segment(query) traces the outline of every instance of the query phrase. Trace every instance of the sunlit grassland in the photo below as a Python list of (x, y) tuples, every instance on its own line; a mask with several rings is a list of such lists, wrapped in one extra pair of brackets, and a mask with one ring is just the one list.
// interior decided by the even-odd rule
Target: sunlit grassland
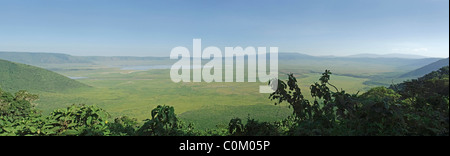
[[(209, 83), (203, 82), (199, 83), (189, 82), (174, 83), (170, 78), (169, 69), (158, 69), (145, 71), (127, 70), (121, 70), (120, 68), (100, 67), (95, 67), (76, 70), (62, 70), (58, 72), (64, 75), (74, 77), (84, 77), (86, 78), (77, 80), (92, 87), (90, 88), (77, 89), (56, 93), (40, 92), (40, 101), (37, 101), (38, 108), (44, 110), (44, 113), (48, 113), (52, 110), (66, 107), (72, 104), (80, 104), (97, 105), (103, 108), (110, 113), (112, 117), (125, 116), (133, 117), (142, 120), (150, 118), (151, 110), (158, 105), (167, 105), (174, 106), (181, 119), (195, 124), (200, 128), (213, 128), (217, 125), (222, 125), (227, 123), (231, 118), (238, 117), (243, 119), (250, 117), (262, 121), (275, 121), (283, 119), (290, 115), (292, 112), (286, 105), (276, 106), (268, 98), (270, 94), (259, 94), (259, 86), (267, 83), (237, 83), (239, 82), (229, 83), (222, 82), (216, 83)], [(364, 91), (367, 87), (363, 83), (367, 79), (356, 78), (344, 76), (333, 76), (331, 81), (334, 85), (344, 88), (347, 92), (354, 93), (360, 91)], [(318, 80), (320, 76), (319, 70), (318, 73), (312, 73), (296, 74), (299, 79), (299, 83), (305, 95), (310, 98), (309, 90), (309, 86)], [(286, 79), (285, 73), (280, 73), (280, 79)]]

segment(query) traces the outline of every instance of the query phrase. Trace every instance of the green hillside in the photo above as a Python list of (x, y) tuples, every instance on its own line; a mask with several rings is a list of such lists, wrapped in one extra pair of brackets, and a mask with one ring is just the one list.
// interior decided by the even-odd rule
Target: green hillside
[(0, 60), (0, 88), (7, 91), (14, 91), (23, 90), (34, 91), (57, 92), (77, 88), (83, 87), (87, 87), (87, 85), (81, 83), (56, 73), (40, 68), (22, 64), (10, 62), (4, 60)]
[(449, 66), (449, 58), (446, 58), (430, 64), (415, 70), (405, 74), (401, 76), (402, 78), (409, 77), (421, 77), (433, 71), (439, 70), (441, 68), (447, 66)]

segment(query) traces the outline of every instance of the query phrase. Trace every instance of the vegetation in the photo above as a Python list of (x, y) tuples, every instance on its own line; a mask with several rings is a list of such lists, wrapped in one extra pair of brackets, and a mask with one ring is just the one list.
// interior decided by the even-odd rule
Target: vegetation
[(21, 90), (38, 91), (57, 92), (72, 89), (87, 87), (87, 85), (81, 83), (56, 73), (40, 68), (27, 65), (0, 60), (0, 87), (7, 91), (17, 91)]
[[(43, 114), (49, 114), (55, 110), (68, 107), (75, 103), (82, 103), (88, 105), (96, 105), (107, 111), (113, 118), (124, 116), (136, 118), (141, 125), (143, 120), (148, 119), (152, 108), (156, 108), (160, 103), (172, 106), (176, 109), (178, 117), (184, 121), (195, 124), (198, 130), (215, 129), (217, 124), (225, 128), (231, 118), (238, 118), (245, 119), (249, 117), (256, 120), (270, 122), (279, 121), (289, 116), (291, 111), (286, 103), (274, 106), (265, 94), (259, 94), (258, 88), (265, 83), (174, 83), (169, 78), (169, 68), (176, 61), (165, 58), (139, 57), (91, 57), (62, 55), (47, 53), (8, 53), (9, 57), (0, 53), (0, 59), (5, 59), (13, 61), (29, 60), (27, 64), (39, 66), (62, 75), (74, 78), (81, 78), (74, 80), (92, 87), (71, 88), (65, 85), (55, 85), (53, 89), (49, 89), (52, 84), (37, 88), (42, 82), (32, 83), (34, 76), (28, 77), (30, 84), (25, 86), (23, 82), (9, 81), (1, 86), (5, 91), (14, 92), (21, 90), (26, 90), (39, 95), (40, 99), (35, 102), (36, 108), (43, 111)], [(286, 75), (292, 72), (296, 77), (299, 83), (299, 87), (305, 92), (304, 97), (310, 101), (314, 100), (309, 93), (310, 85), (317, 81), (318, 70), (329, 69), (333, 71), (333, 84), (340, 87), (344, 87), (346, 92), (351, 94), (359, 92), (363, 93), (376, 86), (388, 86), (394, 83), (399, 83), (416, 77), (397, 79), (400, 75), (436, 61), (439, 59), (407, 59), (379, 58), (373, 59), (353, 58), (316, 57), (292, 53), (279, 53), (279, 71), (281, 79), (287, 79)], [(143, 70), (142, 67), (149, 67), (150, 70)], [(20, 88), (14, 87), (9, 85), (20, 85)], [(243, 119), (244, 124), (248, 121)], [(40, 70), (33, 70), (34, 73)]]
[[(87, 77), (89, 78), (76, 80), (93, 87), (88, 88), (74, 89), (62, 92), (56, 92), (52, 93), (44, 92), (38, 92), (40, 98), (37, 102), (36, 108), (42, 110), (46, 115), (56, 109), (65, 108), (75, 103), (82, 103), (88, 105), (96, 105), (108, 111), (113, 118), (125, 116), (137, 118), (139, 122), (149, 118), (152, 108), (156, 108), (159, 104), (163, 104), (173, 106), (180, 118), (187, 122), (191, 122), (195, 124), (197, 129), (211, 129), (216, 127), (216, 125), (227, 125), (230, 119), (236, 117), (245, 118), (250, 114), (252, 118), (267, 121), (277, 121), (283, 119), (287, 116), (285, 112), (289, 112), (289, 108), (282, 106), (280, 107), (271, 105), (269, 100), (265, 94), (259, 94), (259, 85), (265, 85), (262, 83), (173, 83), (168, 74), (169, 70), (129, 71), (117, 69), (97, 69), (88, 71), (80, 71), (78, 76), (76, 70), (61, 74), (77, 77)], [(280, 111), (270, 112), (272, 108)]]
[(396, 136), (415, 135), (449, 135), (449, 95), (448, 91), (449, 81), (449, 71), (446, 67), (416, 80), (408, 81), (398, 85), (394, 85), (390, 88), (380, 87), (373, 88), (362, 94), (350, 94), (334, 85), (331, 80), (332, 73), (327, 70), (321, 76), (320, 81), (310, 86), (311, 95), (314, 100), (308, 100), (303, 94), (302, 90), (293, 74), (289, 74), (287, 81), (278, 80), (279, 84), (278, 90), (268, 97), (278, 105), (286, 102), (292, 109), (292, 115), (281, 121), (273, 122), (260, 122), (249, 117), (245, 123), (239, 118), (232, 118), (228, 125), (214, 129), (202, 130), (195, 129), (195, 125), (185, 123), (177, 117), (174, 107), (168, 106), (158, 106), (152, 110), (145, 122), (141, 125), (136, 119), (122, 116), (115, 118), (113, 122), (109, 122), (110, 115), (104, 110), (96, 106), (82, 105), (73, 105), (66, 108), (56, 110), (46, 116), (35, 108), (34, 102), (38, 97), (25, 91), (19, 91), (14, 95), (0, 90), (0, 135), (39, 136), (69, 135), (82, 136), (202, 136), (230, 135), (235, 136), (276, 136), (285, 135), (289, 136), (332, 135), (351, 135), (361, 136), (392, 135)]

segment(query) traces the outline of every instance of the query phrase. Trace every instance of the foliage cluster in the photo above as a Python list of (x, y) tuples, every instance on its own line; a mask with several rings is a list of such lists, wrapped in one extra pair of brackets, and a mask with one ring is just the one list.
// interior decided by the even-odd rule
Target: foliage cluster
[(331, 83), (331, 72), (327, 70), (323, 73), (319, 81), (310, 86), (310, 93), (314, 100), (310, 101), (305, 98), (294, 75), (289, 73), (287, 81), (278, 80), (278, 89), (268, 97), (277, 105), (283, 103), (289, 104), (293, 111), (291, 116), (282, 121), (276, 122), (261, 122), (248, 118), (246, 124), (239, 118), (230, 119), (229, 125), (210, 130), (201, 131), (195, 129), (195, 125), (185, 123), (177, 118), (174, 108), (169, 106), (158, 106), (151, 111), (150, 118), (141, 123), (137, 119), (126, 117), (119, 117), (110, 122), (110, 115), (104, 110), (96, 106), (80, 105), (73, 105), (65, 109), (58, 109), (46, 116), (34, 108), (33, 101), (37, 100), (39, 96), (23, 91), (19, 91), (14, 95), (0, 90), (0, 135), (5, 136), (122, 136), (241, 136), (333, 136), (376, 136), (380, 135), (384, 136), (433, 135), (449, 135), (449, 71), (447, 67), (416, 80), (412, 80), (397, 85), (393, 85), (389, 88), (381, 87), (373, 88), (363, 94), (349, 94)]

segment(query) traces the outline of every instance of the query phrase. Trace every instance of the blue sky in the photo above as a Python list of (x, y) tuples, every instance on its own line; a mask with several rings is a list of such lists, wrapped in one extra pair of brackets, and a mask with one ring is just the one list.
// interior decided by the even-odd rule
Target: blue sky
[(0, 0), (0, 51), (20, 51), (65, 53), (73, 55), (126, 56), (169, 56), (171, 49), (177, 46), (192, 47), (192, 39), (201, 37), (203, 46), (216, 46), (222, 49), (226, 46), (250, 46), (279, 47), (281, 52), (298, 52), (313, 55), (332, 55), (341, 56), (362, 53), (373, 53), (377, 54), (400, 53), (440, 57), (448, 57), (449, 49), (449, 0), (305, 0)]

